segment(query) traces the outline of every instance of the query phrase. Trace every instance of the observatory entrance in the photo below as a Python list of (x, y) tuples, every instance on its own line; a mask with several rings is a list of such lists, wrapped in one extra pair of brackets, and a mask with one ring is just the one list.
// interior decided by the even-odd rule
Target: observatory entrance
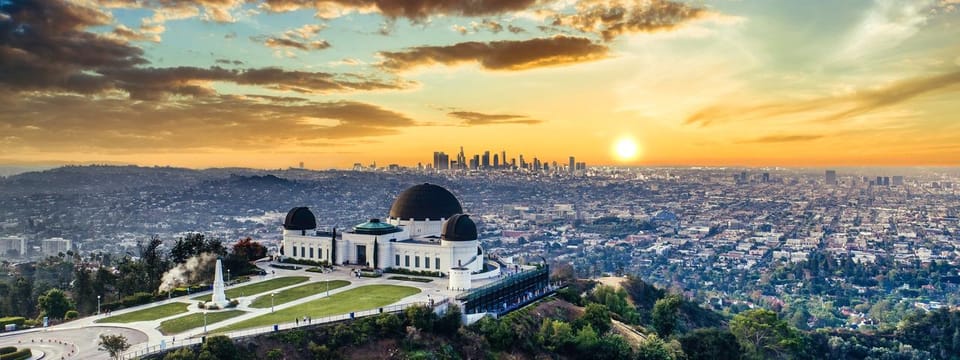
[(367, 266), (367, 261), (366, 246), (364, 245), (356, 245), (357, 261), (357, 265)]
[(485, 312), (500, 315), (523, 306), (550, 293), (552, 289), (549, 285), (549, 265), (543, 265), (535, 269), (523, 271), (509, 276), (496, 282), (479, 287), (457, 297), (463, 304), (465, 314), (481, 313)]

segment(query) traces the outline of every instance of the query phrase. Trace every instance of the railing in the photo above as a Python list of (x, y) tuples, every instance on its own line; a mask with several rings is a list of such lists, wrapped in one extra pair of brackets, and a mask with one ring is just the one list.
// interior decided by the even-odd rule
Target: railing
[[(431, 306), (436, 307), (449, 302), (450, 298), (442, 298), (435, 301), (425, 302), (418, 302), (395, 305), (314, 319), (307, 322), (302, 320), (297, 322), (280, 323), (268, 326), (226, 333), (217, 333), (215, 329), (212, 335), (225, 335), (234, 340), (285, 330), (346, 321), (387, 313), (399, 313), (412, 306)], [(183, 347), (201, 344), (206, 336), (211, 335), (197, 334), (192, 337), (164, 344), (145, 344), (123, 354), (122, 359), (134, 359), (167, 351), (171, 351)]]

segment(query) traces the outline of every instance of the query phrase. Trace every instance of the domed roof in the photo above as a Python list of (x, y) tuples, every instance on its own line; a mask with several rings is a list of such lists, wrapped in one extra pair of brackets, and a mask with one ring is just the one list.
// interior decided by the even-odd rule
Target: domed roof
[(424, 183), (424, 184), (413, 186), (402, 192), (397, 198), (390, 209), (389, 217), (404, 220), (412, 219), (415, 220), (424, 220), (428, 219), (435, 220), (446, 219), (463, 211), (460, 203), (454, 195), (446, 189), (440, 186)]
[(400, 231), (396, 226), (382, 222), (378, 219), (370, 219), (369, 221), (362, 224), (356, 225), (354, 228), (354, 232), (359, 234), (380, 235), (387, 234)]
[(306, 207), (293, 207), (287, 214), (284, 221), (283, 226), (286, 230), (311, 230), (317, 228), (315, 215)]
[(441, 239), (447, 241), (470, 241), (477, 240), (478, 236), (476, 224), (465, 214), (455, 214), (448, 219), (443, 225), (441, 232)]

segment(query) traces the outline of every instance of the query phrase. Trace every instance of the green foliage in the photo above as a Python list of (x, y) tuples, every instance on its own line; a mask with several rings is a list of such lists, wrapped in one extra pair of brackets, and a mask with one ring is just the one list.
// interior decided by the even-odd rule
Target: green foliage
[(598, 286), (593, 292), (591, 296), (591, 301), (604, 305), (612, 312), (618, 315), (622, 321), (631, 324), (639, 324), (640, 318), (634, 307), (628, 303), (627, 298), (628, 294), (624, 288), (615, 289), (609, 286)]
[(457, 334), (457, 330), (460, 329), (462, 312), (459, 306), (452, 303), (448, 305), (446, 312), (435, 320), (434, 327), (434, 332), (437, 334), (444, 334), (448, 335), (453, 334)]
[(311, 341), (308, 345), (308, 351), (312, 354), (314, 359), (319, 360), (330, 360), (339, 359), (339, 355), (335, 352), (330, 350), (326, 345), (319, 345)]
[(2, 355), (12, 353), (17, 351), (17, 348), (12, 346), (7, 346), (3, 347), (0, 347), (0, 355)]
[(112, 335), (100, 334), (98, 344), (98, 350), (105, 351), (112, 357), (116, 359), (120, 358), (123, 352), (129, 349), (131, 345), (128, 343), (127, 338), (121, 335)]
[(231, 339), (226, 336), (218, 335), (207, 337), (201, 348), (201, 354), (200, 358), (204, 358), (204, 353), (209, 354), (213, 359), (226, 360), (236, 360), (243, 359), (242, 352), (238, 351)]
[(412, 326), (421, 331), (433, 331), (434, 324), (436, 319), (436, 315), (431, 307), (418, 305), (409, 307), (404, 311)]
[(736, 360), (740, 358), (741, 350), (736, 338), (731, 332), (724, 329), (709, 328), (707, 329), (697, 329), (682, 336), (679, 340), (686, 355), (688, 360)]
[(417, 270), (413, 270), (402, 268), (387, 268), (382, 271), (385, 273), (391, 273), (407, 275), (425, 276), (432, 277), (442, 277), (442, 275), (439, 271), (435, 271), (423, 270), (424, 271)]
[(121, 304), (125, 307), (129, 307), (146, 304), (151, 302), (155, 299), (152, 293), (144, 292), (138, 292), (131, 295), (123, 297), (121, 300)]
[(599, 342), (599, 337), (597, 333), (589, 323), (576, 332), (574, 341), (575, 341), (577, 350), (582, 353), (589, 354), (595, 349)]
[(662, 338), (666, 338), (672, 335), (677, 324), (678, 317), (678, 313), (682, 300), (679, 295), (671, 295), (656, 301), (651, 315), (654, 328), (655, 328), (658, 335)]
[(76, 319), (79, 315), (79, 313), (75, 310), (70, 310), (65, 313), (64, 318), (66, 320), (71, 320)]
[(587, 324), (589, 324), (597, 333), (602, 334), (608, 332), (611, 328), (610, 310), (604, 305), (595, 303), (591, 303), (586, 306), (584, 314), (581, 319)]
[(638, 347), (636, 360), (673, 360), (674, 356), (668, 348), (666, 343), (661, 339), (655, 335), (651, 335), (644, 340)]
[(0, 329), (4, 328), (6, 325), (11, 324), (16, 324), (18, 329), (25, 325), (24, 324), (26, 319), (26, 318), (18, 316), (14, 316), (16, 317), (6, 317), (0, 318)]
[(778, 318), (777, 314), (772, 311), (764, 309), (753, 309), (736, 315), (730, 323), (730, 330), (747, 353), (748, 358), (755, 359), (787, 358), (798, 349), (802, 341), (800, 335), (796, 329), (790, 327), (785, 321)]
[(279, 360), (283, 359), (283, 351), (280, 349), (270, 349), (266, 354), (266, 359), (269, 360)]
[(169, 353), (164, 356), (163, 360), (195, 360), (197, 356), (194, 351), (190, 348), (186, 347), (183, 347)]
[(38, 304), (44, 315), (48, 316), (51, 318), (60, 319), (64, 318), (66, 312), (75, 308), (72, 300), (67, 297), (66, 293), (58, 289), (50, 289), (43, 295), (38, 298)]
[(191, 257), (206, 253), (214, 254), (219, 256), (223, 256), (227, 253), (222, 243), (219, 239), (207, 239), (203, 234), (197, 233), (190, 233), (186, 237), (178, 239), (174, 246), (170, 252), (170, 259), (177, 264), (183, 263)]
[(17, 351), (1, 355), (0, 356), (0, 360), (23, 360), (28, 359), (32, 357), (32, 353), (30, 349), (25, 348)]

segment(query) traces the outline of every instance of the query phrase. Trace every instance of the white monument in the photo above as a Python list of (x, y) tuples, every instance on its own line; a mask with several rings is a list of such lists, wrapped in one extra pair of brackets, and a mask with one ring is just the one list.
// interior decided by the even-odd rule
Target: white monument
[(228, 305), (228, 301), (225, 294), (225, 287), (223, 279), (222, 263), (219, 257), (216, 262), (215, 275), (212, 298), (211, 302), (217, 306), (222, 309)]

